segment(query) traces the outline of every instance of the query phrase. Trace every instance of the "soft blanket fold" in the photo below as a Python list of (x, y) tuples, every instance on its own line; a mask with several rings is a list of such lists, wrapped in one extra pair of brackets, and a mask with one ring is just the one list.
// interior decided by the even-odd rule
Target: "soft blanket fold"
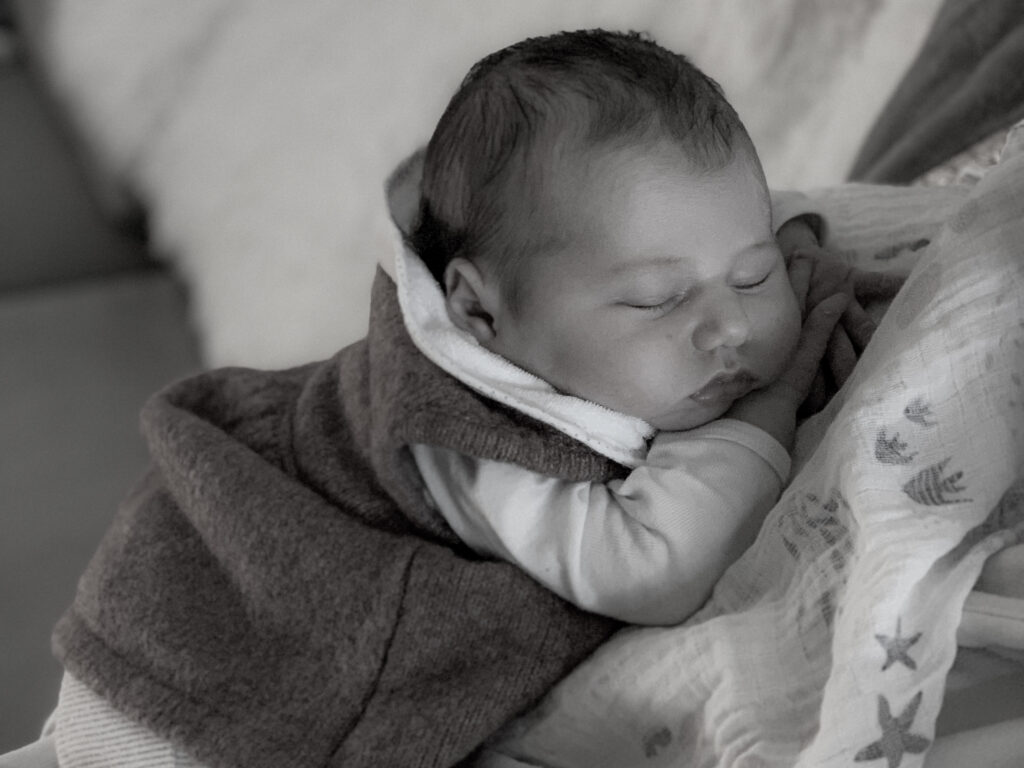
[(380, 272), (375, 285), (370, 336), (326, 362), (274, 373), (228, 368), (173, 385), (146, 404), (142, 422), (155, 467), (124, 505), (80, 583), (75, 602), (55, 630), (55, 649), (68, 670), (119, 708), (213, 766), (447, 766), (462, 760), (493, 731), (535, 700), (616, 628), (615, 622), (576, 610), (509, 565), (478, 560), (464, 549), (440, 517), (428, 507), (404, 446), (410, 442), (434, 443), (488, 458), (504, 458), (565, 478), (607, 480), (622, 468), (558, 432), (513, 412), (491, 406), (419, 355), (404, 331), (392, 281)]

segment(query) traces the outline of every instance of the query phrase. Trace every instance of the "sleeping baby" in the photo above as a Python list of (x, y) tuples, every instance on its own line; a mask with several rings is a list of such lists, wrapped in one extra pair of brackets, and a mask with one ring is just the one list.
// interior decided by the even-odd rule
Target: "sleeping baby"
[[(420, 213), (408, 242), (441, 287), (447, 318), (477, 345), (466, 345), (451, 374), (469, 358), (501, 357), (566, 396), (566, 404), (553, 400), (555, 412), (579, 399), (598, 405), (579, 431), (623, 419), (652, 440), (624, 478), (605, 483), (570, 482), (426, 444), (412, 446), (416, 464), (438, 509), (457, 534), (477, 552), (514, 562), (556, 593), (587, 610), (639, 624), (678, 624), (700, 606), (725, 568), (748, 546), (787, 478), (796, 417), (845, 300), (842, 293), (821, 302), (802, 325), (801, 309), (772, 227), (771, 203), (756, 152), (738, 117), (714, 83), (683, 59), (638, 36), (590, 32), (529, 40), (487, 57), (471, 71), (438, 124), (424, 157)], [(806, 271), (810, 265), (795, 258), (790, 269)], [(421, 344), (430, 348), (432, 333), (422, 333)]]
[[(397, 286), (381, 273), (375, 285), (369, 337), (326, 362), (284, 372), (216, 371), (173, 386), (153, 399), (142, 416), (156, 468), (125, 504), (56, 633), (56, 648), (67, 670), (56, 721), (63, 768), (117, 758), (111, 765), (450, 765), (462, 760), (507, 720), (528, 706), (623, 623), (666, 625), (681, 622), (699, 608), (726, 567), (748, 547), (787, 480), (796, 419), (841, 316), (857, 325), (861, 344), (869, 333), (844, 281), (824, 290), (807, 258), (784, 258), (762, 169), (751, 140), (717, 85), (683, 58), (638, 35), (588, 31), (527, 40), (486, 57), (473, 68), (445, 111), (423, 156), (418, 203), (396, 266)], [(789, 241), (814, 249), (814, 221), (776, 213)]]

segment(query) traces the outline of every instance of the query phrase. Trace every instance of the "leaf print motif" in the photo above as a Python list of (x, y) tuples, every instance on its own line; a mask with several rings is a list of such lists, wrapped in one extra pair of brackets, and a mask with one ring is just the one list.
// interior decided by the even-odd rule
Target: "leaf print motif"
[(908, 404), (904, 409), (903, 413), (906, 418), (911, 421), (925, 427), (929, 427), (934, 426), (937, 422), (928, 420), (933, 414), (929, 404), (921, 397), (917, 397)]
[(907, 454), (903, 453), (907, 447), (907, 443), (901, 441), (898, 432), (889, 438), (884, 427), (877, 433), (874, 452), (876, 460), (885, 464), (896, 464), (900, 465), (910, 463), (917, 454), (915, 453)]
[(644, 755), (649, 759), (656, 757), (663, 749), (671, 745), (673, 739), (672, 734), (667, 727), (652, 728), (644, 737), (643, 741)]
[(918, 503), (930, 506), (936, 506), (967, 502), (972, 500), (968, 498), (950, 498), (950, 495), (964, 491), (965, 487), (958, 484), (964, 474), (960, 470), (944, 476), (945, 467), (951, 460), (950, 456), (940, 462), (930, 465), (916, 474), (913, 478), (903, 485), (902, 490), (913, 500)]
[(930, 240), (922, 238), (917, 240), (900, 242), (887, 247), (875, 253), (873, 259), (880, 261), (888, 261), (893, 259), (900, 255), (904, 251), (915, 252), (929, 245)]
[(784, 534), (781, 538), (783, 544), (793, 560), (799, 560), (799, 548), (789, 539)]

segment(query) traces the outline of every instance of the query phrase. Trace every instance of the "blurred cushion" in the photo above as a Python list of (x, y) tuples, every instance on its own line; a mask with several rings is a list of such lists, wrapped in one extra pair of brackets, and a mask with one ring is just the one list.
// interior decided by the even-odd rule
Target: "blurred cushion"
[(16, 6), (33, 15), (33, 50), (59, 100), (109, 174), (137, 192), (147, 209), (154, 249), (171, 260), (188, 282), (208, 363), (276, 367), (322, 357), (365, 333), (371, 281), (377, 258), (391, 249), (382, 186), (393, 165), (425, 141), (463, 74), (482, 55), (526, 36), (593, 26), (648, 30), (664, 45), (685, 52), (721, 83), (759, 145), (772, 186), (801, 188), (839, 182), (875, 116), (923, 40), (940, 0), (880, 0), (870, 3), (746, 2), (638, 0), (502, 0), (371, 3), (360, 0), (305, 0), (289, 3), (219, 0), (172, 4), (159, 0), (18, 0)]
[(166, 272), (150, 270), (0, 295), (0, 480), (0, 651), (0, 754), (36, 739), (47, 714), (55, 704), (61, 672), (48, 647), (53, 624), (73, 597), (76, 582), (120, 501), (144, 470), (148, 458), (137, 428), (137, 414), (146, 397), (164, 384), (199, 368), (198, 352), (187, 322), (183, 290)]

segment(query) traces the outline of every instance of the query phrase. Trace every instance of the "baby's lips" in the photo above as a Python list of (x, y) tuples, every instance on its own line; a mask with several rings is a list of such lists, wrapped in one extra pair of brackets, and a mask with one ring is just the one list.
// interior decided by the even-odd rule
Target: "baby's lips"
[(697, 402), (703, 404), (713, 404), (736, 400), (750, 392), (757, 385), (754, 377), (746, 373), (716, 377), (698, 391), (693, 393), (690, 397)]

